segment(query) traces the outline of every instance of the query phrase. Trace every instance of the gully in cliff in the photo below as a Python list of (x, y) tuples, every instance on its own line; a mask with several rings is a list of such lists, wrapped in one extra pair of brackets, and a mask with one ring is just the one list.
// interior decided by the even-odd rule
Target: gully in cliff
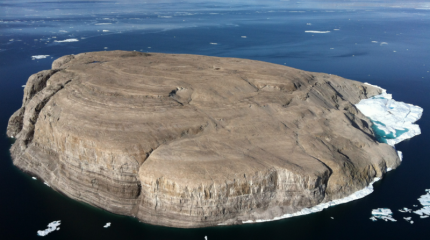
[(88, 203), (115, 213), (132, 216), (151, 224), (186, 228), (236, 224), (277, 219), (309, 212), (362, 197), (372, 191), (371, 183), (399, 165), (401, 160), (393, 147), (378, 140), (371, 122), (355, 105), (361, 101), (384, 93), (381, 88), (323, 73), (307, 72), (280, 65), (244, 59), (209, 57), (194, 55), (107, 51), (65, 56), (54, 61), (52, 68), (32, 75), (24, 88), (23, 105), (10, 119), (6, 134), (17, 138), (10, 151), (15, 165), (45, 181), (54, 189), (74, 199)]

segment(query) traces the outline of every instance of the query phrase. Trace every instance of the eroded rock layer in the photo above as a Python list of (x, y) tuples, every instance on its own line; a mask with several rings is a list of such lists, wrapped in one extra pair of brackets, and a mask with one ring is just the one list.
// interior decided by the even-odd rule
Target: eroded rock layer
[(200, 227), (221, 224), (233, 224), (248, 220), (273, 218), (324, 202), (343, 197), (363, 188), (376, 177), (380, 177), (389, 168), (399, 166), (399, 159), (392, 147), (377, 142), (368, 119), (359, 112), (353, 104), (379, 93), (377, 88), (329, 74), (307, 72), (279, 65), (250, 60), (189, 55), (113, 51), (86, 53), (61, 57), (54, 62), (51, 70), (42, 71), (30, 77), (24, 90), (23, 106), (10, 118), (7, 135), (17, 139), (10, 150), (16, 166), (43, 179), (55, 189), (75, 199), (121, 214), (134, 216), (147, 223), (178, 227)]

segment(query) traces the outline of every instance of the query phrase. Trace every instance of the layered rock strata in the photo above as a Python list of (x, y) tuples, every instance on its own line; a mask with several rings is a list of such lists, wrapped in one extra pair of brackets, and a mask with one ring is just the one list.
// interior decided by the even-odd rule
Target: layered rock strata
[(363, 188), (376, 177), (381, 177), (388, 168), (396, 168), (400, 161), (392, 147), (377, 142), (369, 120), (353, 106), (362, 99), (379, 94), (380, 90), (371, 86), (329, 74), (308, 72), (279, 65), (251, 60), (190, 55), (111, 51), (64, 56), (53, 62), (52, 69), (36, 73), (30, 77), (24, 90), (23, 106), (10, 118), (7, 135), (17, 139), (11, 148), (14, 164), (23, 170), (41, 178), (56, 190), (70, 197), (116, 213), (133, 216), (146, 223), (185, 228), (238, 223), (249, 220), (274, 218), (325, 202), (344, 197)]

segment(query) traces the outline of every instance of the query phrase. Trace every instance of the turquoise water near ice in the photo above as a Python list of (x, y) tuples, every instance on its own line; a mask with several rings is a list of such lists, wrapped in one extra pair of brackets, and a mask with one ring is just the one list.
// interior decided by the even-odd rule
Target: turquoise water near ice
[(403, 134), (409, 131), (408, 129), (400, 130), (396, 129), (395, 134), (391, 132), (387, 134), (386, 132), (378, 128), (377, 124), (384, 126), (387, 126), (383, 123), (378, 121), (373, 121), (372, 119), (372, 126), (371, 126), (376, 136), (378, 141), (382, 143), (387, 143), (387, 139), (393, 139), (397, 138)]
[[(205, 235), (210, 239), (419, 239), (428, 239), (430, 219), (420, 219), (410, 213), (416, 223), (412, 225), (401, 219), (406, 216), (396, 210), (418, 204), (417, 198), (430, 186), (429, 135), (430, 123), (425, 111), (419, 123), (422, 134), (395, 146), (403, 153), (404, 159), (400, 167), (386, 174), (383, 179), (375, 184), (375, 192), (362, 199), (327, 209), (319, 213), (271, 222), (233, 226), (214, 227), (199, 229), (175, 229), (144, 224), (131, 217), (119, 216), (65, 197), (14, 167), (8, 151), (13, 141), (5, 136), (8, 118), (21, 106), (23, 91), (22, 86), (31, 74), (50, 68), (52, 61), (60, 56), (90, 51), (121, 50), (197, 54), (214, 56), (246, 58), (290, 66), (308, 71), (324, 72), (380, 86), (392, 93), (394, 99), (430, 109), (430, 46), (430, 11), (422, 9), (426, 2), (384, 1), (319, 1), (299, 3), (292, 1), (145, 1), (50, 1), (0, 0), (0, 127), (2, 134), (0, 141), (0, 239), (41, 239), (36, 234), (37, 230), (45, 229), (49, 221), (62, 220), (61, 229), (44, 237), (50, 239), (190, 239), (203, 240)], [(382, 207), (391, 208), (398, 223), (369, 221), (371, 210)], [(54, 41), (76, 38), (79, 42), (59, 43)], [(33, 55), (51, 55), (45, 59), (31, 60)], [(323, 34), (305, 33), (312, 31), (331, 31)], [(102, 227), (107, 222), (113, 223), (107, 230)]]

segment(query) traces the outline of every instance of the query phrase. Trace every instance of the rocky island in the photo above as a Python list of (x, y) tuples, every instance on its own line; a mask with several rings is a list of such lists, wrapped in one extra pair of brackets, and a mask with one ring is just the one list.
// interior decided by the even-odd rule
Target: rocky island
[(387, 170), (396, 168), (401, 162), (393, 147), (377, 141), (369, 119), (354, 106), (361, 100), (380, 94), (382, 89), (329, 74), (308, 72), (280, 65), (251, 60), (191, 55), (111, 51), (64, 56), (54, 61), (51, 69), (31, 75), (25, 87), (22, 107), (11, 116), (7, 129), (7, 136), (17, 139), (10, 149), (14, 164), (21, 169), (44, 180), (54, 189), (70, 197), (118, 214), (128, 215), (150, 224), (187, 228), (234, 224), (278, 217), (348, 196), (368, 186), (375, 177), (381, 177)]

